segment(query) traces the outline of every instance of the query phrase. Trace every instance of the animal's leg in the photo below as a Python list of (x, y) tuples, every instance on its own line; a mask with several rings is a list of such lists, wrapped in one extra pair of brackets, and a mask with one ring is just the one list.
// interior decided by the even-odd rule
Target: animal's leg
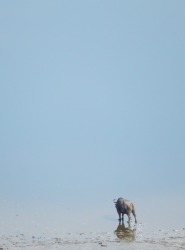
[(130, 224), (131, 219), (130, 210), (127, 215), (128, 215), (128, 224)]
[(119, 221), (121, 221), (121, 213), (119, 212), (118, 211)]
[(136, 214), (134, 205), (132, 205), (132, 213), (135, 219), (135, 223), (137, 224)]
[(135, 210), (133, 210), (132, 213), (135, 219), (135, 223), (137, 224), (137, 222)]
[(124, 213), (122, 213), (122, 221), (124, 221)]

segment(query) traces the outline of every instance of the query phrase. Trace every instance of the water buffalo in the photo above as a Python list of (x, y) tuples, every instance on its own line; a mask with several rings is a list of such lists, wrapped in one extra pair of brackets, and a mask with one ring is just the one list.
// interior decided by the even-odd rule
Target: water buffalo
[(119, 198), (116, 202), (114, 199), (115, 206), (117, 210), (119, 217), (119, 221), (124, 220), (124, 214), (127, 214), (128, 218), (128, 223), (130, 224), (131, 217), (131, 213), (132, 213), (135, 219), (135, 223), (137, 223), (135, 208), (134, 204), (130, 201), (122, 198)]

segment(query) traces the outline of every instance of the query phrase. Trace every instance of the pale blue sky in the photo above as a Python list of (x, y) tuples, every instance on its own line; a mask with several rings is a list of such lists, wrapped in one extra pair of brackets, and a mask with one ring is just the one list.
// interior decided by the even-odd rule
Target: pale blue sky
[(81, 0), (49, 1), (45, 0), (19, 1), (0, 1), (0, 109), (1, 113), (0, 132), (0, 165), (1, 171), (0, 194), (1, 199), (51, 199), (64, 199), (68, 196), (80, 198), (88, 194), (94, 196), (105, 196), (112, 199), (120, 195), (133, 197), (139, 194), (159, 192), (179, 192), (185, 189), (184, 179), (185, 171), (185, 6), (185, 0), (172, 1), (168, 0), (138, 1)]

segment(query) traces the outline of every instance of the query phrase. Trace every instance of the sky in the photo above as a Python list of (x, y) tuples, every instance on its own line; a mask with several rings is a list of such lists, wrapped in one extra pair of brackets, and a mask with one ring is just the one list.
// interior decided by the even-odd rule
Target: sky
[(0, 169), (1, 175), (0, 200), (29, 199), (67, 200), (69, 197), (82, 200), (88, 197), (113, 199), (119, 196), (134, 197), (138, 195), (160, 193), (182, 193), (185, 188), (184, 178), (185, 172), (185, 52), (185, 1), (160, 0), (150, 1), (146, 0), (116, 1), (57, 0), (7, 1), (1, 0), (0, 5), (0, 154)]

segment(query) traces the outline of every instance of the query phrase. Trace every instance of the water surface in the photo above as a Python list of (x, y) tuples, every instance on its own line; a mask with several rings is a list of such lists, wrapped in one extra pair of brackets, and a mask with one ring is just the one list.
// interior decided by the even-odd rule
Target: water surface
[(98, 249), (104, 247), (108, 249), (166, 249), (185, 249), (185, 203), (183, 197), (171, 196), (165, 197), (146, 197), (137, 200), (137, 211), (138, 223), (136, 226), (133, 219), (129, 228), (126, 215), (123, 223), (119, 223), (115, 208), (112, 200), (104, 200), (96, 202), (89, 201), (85, 205), (79, 202), (66, 202), (68, 203), (56, 202), (51, 203), (41, 202), (30, 203), (22, 202), (4, 202), (1, 207), (1, 211), (0, 224), (1, 228), (0, 241), (0, 247), (11, 250), (20, 248), (25, 250), (34, 249), (38, 250), (45, 249)]

